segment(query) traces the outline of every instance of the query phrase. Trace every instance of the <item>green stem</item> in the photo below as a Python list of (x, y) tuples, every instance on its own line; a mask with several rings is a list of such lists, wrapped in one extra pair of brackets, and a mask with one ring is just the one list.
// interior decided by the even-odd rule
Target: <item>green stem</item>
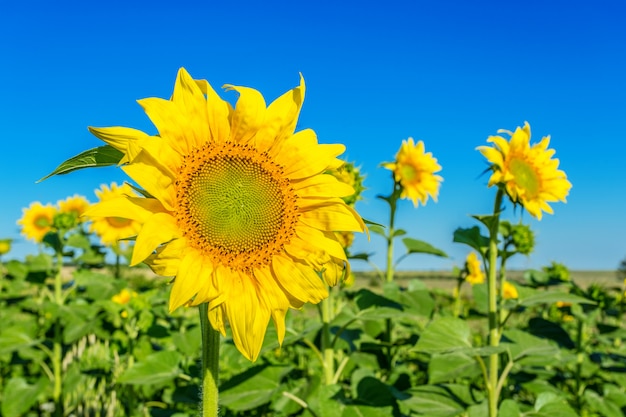
[(576, 371), (576, 381), (575, 379), (576, 387), (575, 386), (576, 394), (576, 404), (579, 411), (582, 409), (582, 396), (584, 389), (581, 377), (582, 377), (582, 365), (584, 360), (583, 345), (583, 340), (584, 324), (582, 319), (577, 318), (577, 327), (576, 348), (577, 354)]
[(394, 243), (394, 239), (395, 229), (394, 231), (397, 200), (398, 191), (397, 189), (399, 185), (395, 184), (394, 192), (390, 196), (388, 201), (390, 208), (390, 215), (388, 233), (386, 238), (387, 240), (387, 252), (386, 275), (386, 282), (392, 282), (394, 277), (393, 251)]
[[(64, 416), (62, 392), (62, 328), (60, 318), (56, 317), (54, 325), (54, 330), (52, 356), (53, 373), (54, 377), (53, 398), (55, 405), (55, 416)], [(58, 250), (56, 261), (57, 265), (54, 286), (54, 301), (60, 309), (64, 302), (62, 290), (62, 276), (63, 258), (62, 251)]]
[(219, 359), (220, 335), (211, 325), (208, 318), (208, 304), (204, 303), (199, 306), (200, 319), (202, 338), (202, 380), (201, 403), (201, 417), (218, 417), (218, 381)]
[(325, 385), (332, 385), (335, 372), (334, 351), (331, 340), (332, 340), (331, 336), (330, 321), (332, 320), (333, 304), (333, 294), (332, 289), (329, 289), (329, 296), (321, 302), (322, 318), (322, 348), (324, 376)]
[[(488, 254), (489, 258), (488, 267), (488, 314), (489, 336), (489, 345), (493, 347), (497, 347), (500, 341), (498, 305), (497, 300), (497, 268), (498, 250), (497, 245), (499, 225), (499, 215), (503, 196), (503, 192), (500, 188), (496, 195), (494, 206), (494, 218), (489, 231), (489, 247)], [(488, 405), (489, 417), (497, 417), (498, 395), (498, 382), (499, 355), (495, 353), (489, 356), (488, 367), (488, 375), (489, 379), (487, 383), (488, 395)]]

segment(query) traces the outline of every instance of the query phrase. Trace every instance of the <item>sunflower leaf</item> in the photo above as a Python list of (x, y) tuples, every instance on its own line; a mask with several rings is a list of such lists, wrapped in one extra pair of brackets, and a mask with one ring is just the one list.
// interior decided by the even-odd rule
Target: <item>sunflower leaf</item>
[(429, 254), (442, 257), (447, 257), (447, 254), (443, 251), (433, 246), (426, 242), (411, 238), (407, 237), (402, 240), (407, 250), (408, 254), (419, 253)]
[(52, 172), (37, 181), (37, 183), (41, 182), (46, 179), (55, 175), (63, 175), (79, 169), (94, 167), (117, 165), (124, 155), (122, 152), (109, 145), (105, 145), (99, 147), (90, 149), (70, 158), (62, 163)]

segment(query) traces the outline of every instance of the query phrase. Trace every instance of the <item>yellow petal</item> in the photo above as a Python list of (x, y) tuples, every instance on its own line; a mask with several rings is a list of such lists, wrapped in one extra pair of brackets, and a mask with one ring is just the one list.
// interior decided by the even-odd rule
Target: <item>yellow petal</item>
[(315, 228), (303, 226), (296, 226), (296, 235), (301, 239), (309, 244), (322, 249), (330, 255), (336, 258), (346, 260), (345, 252), (340, 243), (334, 238), (334, 234), (330, 233), (325, 233)]
[(340, 181), (332, 175), (325, 174), (321, 175), (318, 175), (301, 180), (292, 182), (292, 186), (299, 196), (304, 198), (313, 197), (323, 198), (324, 197), (345, 197), (354, 194), (354, 189), (349, 185)]
[(365, 225), (355, 210), (343, 203), (333, 202), (324, 202), (318, 205), (304, 207), (304, 199), (301, 199), (303, 206), (300, 220), (307, 225), (321, 230), (330, 231), (356, 231), (361, 232), (365, 230)]
[(220, 306), (209, 309), (208, 314), (209, 320), (213, 328), (218, 331), (223, 335), (221, 336), (226, 336), (226, 331), (225, 327), (224, 314), (223, 305), (218, 305)]
[(124, 153), (124, 157), (120, 160), (119, 164), (122, 164), (132, 162), (141, 150), (142, 141), (150, 137), (150, 136), (140, 130), (124, 127), (112, 127), (102, 128), (88, 127), (89, 131), (97, 137), (116, 149)]
[(224, 87), (227, 91), (234, 90), (238, 92), (240, 96), (237, 101), (234, 112), (232, 113), (231, 128), (231, 140), (235, 142), (246, 142), (251, 139), (265, 122), (266, 106), (263, 96), (256, 90), (251, 88), (231, 85), (225, 85)]
[(183, 250), (188, 244), (184, 238), (179, 238), (157, 248), (155, 253), (151, 255), (144, 261), (152, 270), (157, 275), (168, 277), (173, 277), (177, 275), (182, 257)]
[(184, 130), (184, 136), (188, 146), (187, 150), (188, 152), (203, 145), (210, 137), (206, 100), (200, 88), (189, 74), (184, 68), (180, 68), (172, 97), (172, 101), (178, 106), (180, 113), (185, 116), (181, 120)]
[(117, 217), (134, 220), (143, 223), (154, 214), (160, 212), (165, 212), (165, 209), (158, 200), (150, 198), (126, 197), (115, 197), (110, 199), (93, 204), (87, 208), (83, 215), (86, 217)]
[(141, 153), (136, 159), (133, 164), (123, 166), (122, 170), (132, 178), (152, 196), (158, 199), (168, 211), (174, 211), (175, 199), (174, 180), (175, 176), (169, 172), (169, 170), (164, 167), (147, 154)]
[(171, 312), (175, 310), (179, 307), (187, 303), (197, 294), (202, 281), (200, 274), (202, 268), (201, 255), (194, 250), (188, 250), (180, 262), (180, 266), (172, 287), (169, 303), (169, 311)]
[(288, 137), (292, 135), (295, 129), (305, 93), (305, 87), (304, 80), (301, 75), (300, 80), (300, 85), (284, 94), (271, 103), (266, 112), (265, 121), (264, 125), (258, 131), (255, 139), (257, 148), (262, 152), (273, 147), (280, 147), (283, 141)]
[(264, 304), (260, 302), (258, 291), (253, 278), (241, 273), (235, 271), (231, 271), (230, 284), (230, 289), (231, 293), (226, 299), (222, 306), (230, 324), (233, 340), (239, 351), (251, 361), (256, 361), (261, 348), (266, 331), (270, 316), (270, 311)]
[(200, 89), (207, 97), (207, 108), (208, 122), (212, 140), (216, 142), (224, 142), (228, 140), (230, 136), (230, 123), (229, 121), (233, 110), (231, 105), (220, 97), (206, 80), (195, 80)]
[(253, 271), (259, 287), (259, 293), (264, 303), (269, 309), (276, 328), (279, 344), (282, 344), (285, 333), (285, 318), (287, 310), (290, 306), (290, 302), (287, 296), (277, 283), (271, 272), (270, 268), (258, 268)]
[(170, 215), (165, 213), (157, 213), (150, 217), (144, 224), (136, 240), (131, 261), (131, 265), (136, 265), (144, 260), (155, 251), (158, 246), (181, 236), (181, 233), (174, 218)]
[[(286, 145), (282, 147), (280, 154), (276, 155), (276, 162), (285, 167), (285, 176), (291, 179), (299, 179), (309, 177), (323, 172), (336, 164), (335, 157), (341, 154), (345, 151), (345, 146), (341, 144), (298, 146)], [(300, 133), (306, 131), (302, 131), (297, 133), (294, 137)]]
[(300, 264), (292, 259), (289, 259), (281, 255), (275, 255), (272, 260), (272, 272), (279, 284), (295, 298), (304, 302), (317, 303), (328, 296), (328, 290), (321, 279), (313, 269), (305, 265)]

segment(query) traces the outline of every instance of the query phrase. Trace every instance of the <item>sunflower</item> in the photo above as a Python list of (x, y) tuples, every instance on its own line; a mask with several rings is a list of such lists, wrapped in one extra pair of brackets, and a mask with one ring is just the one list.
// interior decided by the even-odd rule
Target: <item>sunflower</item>
[[(137, 221), (121, 216), (99, 216), (91, 218), (91, 232), (96, 233), (100, 238), (103, 244), (109, 246), (116, 246), (121, 244), (120, 240), (136, 236), (141, 229), (141, 224)], [(126, 197), (135, 197), (136, 195), (131, 186), (125, 183), (119, 187), (115, 182), (109, 186), (102, 184), (99, 190), (95, 190), (95, 193), (101, 203), (104, 202)]]
[(420, 141), (415, 144), (413, 138), (405, 139), (396, 155), (395, 162), (389, 163), (383, 163), (382, 166), (393, 172), (395, 182), (400, 184), (402, 191), (400, 197), (412, 200), (415, 207), (418, 207), (418, 201), (423, 205), (425, 205), (429, 196), (436, 202), (440, 185), (444, 178), (434, 174), (442, 169), (430, 152), (426, 153), (423, 141)]
[(145, 190), (148, 197), (125, 196), (96, 204), (87, 214), (91, 216), (119, 216), (140, 222), (143, 226), (137, 236), (131, 266), (144, 261), (159, 275), (174, 276), (169, 305), (172, 311), (183, 305), (208, 304), (210, 323), (224, 335), (227, 319), (236, 347), (253, 362), (258, 356), (270, 317), (276, 326), (279, 342), (284, 339), (286, 310), (299, 307), (307, 302), (316, 303), (328, 296), (327, 284), (334, 285), (349, 272), (345, 254), (333, 231), (365, 231), (361, 217), (340, 198), (354, 193), (353, 189), (325, 172), (343, 164), (337, 157), (344, 151), (344, 145), (319, 145), (315, 133), (308, 128), (294, 133), (305, 91), (304, 81), (267, 106), (263, 97), (256, 89), (229, 85), (224, 87), (240, 94), (234, 108), (220, 97), (206, 80), (193, 80), (185, 70), (180, 69), (171, 99), (148, 98), (138, 101), (159, 131), (158, 137), (124, 127), (90, 128), (96, 136), (124, 153), (122, 169)]
[(503, 285), (502, 295), (505, 300), (508, 299), (516, 299), (519, 297), (517, 288), (514, 285), (507, 281), (505, 281)]
[(12, 239), (0, 239), (0, 256), (1, 256), (10, 252), (12, 243)]
[(513, 132), (499, 129), (498, 133), (507, 133), (510, 137), (510, 142), (501, 136), (490, 136), (487, 141), (493, 143), (493, 147), (485, 146), (477, 147), (492, 165), (493, 172), (489, 181), (489, 186), (496, 185), (503, 186), (511, 200), (515, 204), (520, 204), (534, 217), (541, 220), (543, 211), (552, 214), (553, 210), (547, 203), (561, 201), (566, 203), (566, 198), (572, 185), (567, 179), (566, 174), (558, 169), (559, 159), (551, 159), (556, 151), (548, 148), (550, 137), (546, 136), (538, 143), (531, 146), (530, 141), (531, 135), (529, 123), (525, 123), (523, 128), (519, 127)]
[(481, 271), (481, 267), (480, 262), (475, 252), (470, 252), (466, 259), (466, 263), (467, 275), (465, 280), (472, 285), (484, 283), (485, 279), (485, 274)]
[(76, 218), (76, 222), (82, 222), (84, 219), (81, 217), (86, 210), (90, 204), (88, 200), (84, 197), (79, 195), (75, 195), (62, 200), (58, 201), (59, 212), (62, 213), (73, 214)]
[(22, 227), (21, 231), (23, 235), (37, 243), (41, 243), (45, 235), (53, 229), (54, 217), (58, 210), (50, 204), (43, 205), (39, 202), (32, 202), (29, 207), (23, 209), (23, 216), (16, 223)]

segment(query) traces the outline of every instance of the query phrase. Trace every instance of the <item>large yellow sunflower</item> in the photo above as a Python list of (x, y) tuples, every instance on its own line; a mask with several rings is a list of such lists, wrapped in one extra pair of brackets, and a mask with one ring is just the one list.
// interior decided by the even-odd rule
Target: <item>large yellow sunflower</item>
[(400, 197), (412, 200), (415, 207), (418, 207), (418, 201), (423, 205), (425, 205), (429, 196), (436, 202), (440, 185), (443, 178), (435, 173), (441, 170), (441, 166), (437, 163), (437, 159), (433, 157), (431, 152), (426, 153), (424, 143), (420, 140), (415, 144), (413, 138), (408, 138), (408, 140), (404, 140), (396, 156), (395, 162), (389, 163), (383, 163), (382, 166), (392, 171), (394, 176), (394, 180), (399, 183), (402, 189)]
[(526, 122), (523, 128), (519, 127), (513, 132), (499, 129), (498, 133), (507, 133), (510, 137), (510, 142), (501, 136), (490, 136), (487, 141), (493, 143), (493, 147), (485, 146), (477, 147), (492, 165), (493, 172), (489, 181), (489, 186), (500, 185), (504, 187), (512, 202), (516, 204), (520, 204), (533, 216), (541, 221), (543, 211), (552, 214), (553, 210), (548, 203), (559, 201), (566, 202), (566, 198), (572, 185), (567, 179), (565, 172), (558, 169), (559, 159), (552, 159), (555, 151), (548, 148), (550, 137), (546, 136), (538, 143), (531, 146), (530, 141), (531, 136), (530, 125)]
[(37, 243), (41, 243), (45, 235), (53, 229), (54, 217), (58, 210), (50, 204), (43, 205), (39, 202), (32, 202), (28, 208), (23, 208), (23, 216), (16, 223), (21, 226), (23, 235)]
[(65, 198), (67, 199), (58, 201), (59, 212), (72, 214), (76, 216), (76, 221), (81, 223), (84, 219), (81, 218), (81, 217), (90, 204), (88, 200), (84, 197), (79, 195), (76, 195)]
[[(141, 223), (123, 216), (99, 216), (91, 218), (91, 231), (99, 236), (103, 244), (109, 246), (115, 246), (121, 244), (120, 240), (136, 236), (142, 228)], [(100, 202), (104, 202), (126, 197), (137, 197), (131, 186), (125, 183), (119, 186), (114, 182), (109, 186), (102, 184), (99, 190), (94, 191)]]
[(221, 98), (206, 80), (193, 80), (185, 70), (180, 69), (171, 99), (149, 98), (138, 101), (159, 131), (158, 137), (124, 127), (91, 128), (95, 135), (124, 153), (123, 170), (144, 189), (150, 197), (122, 197), (96, 204), (87, 214), (91, 216), (118, 216), (141, 222), (142, 227), (137, 237), (131, 265), (144, 261), (159, 275), (175, 276), (170, 297), (170, 311), (184, 305), (208, 303), (210, 323), (225, 335), (225, 319), (229, 322), (236, 347), (250, 360), (257, 359), (269, 320), (273, 319), (281, 343), (285, 333), (285, 315), (288, 308), (300, 308), (305, 302), (317, 303), (328, 295), (327, 285), (336, 285), (348, 264), (344, 252), (333, 231), (363, 231), (365, 226), (358, 214), (340, 198), (354, 193), (353, 188), (324, 173), (342, 164), (336, 157), (344, 151), (344, 145), (320, 145), (312, 129), (294, 132), (305, 91), (304, 81), (267, 106), (260, 92), (251, 88), (227, 85), (226, 89), (240, 93), (235, 108)]

